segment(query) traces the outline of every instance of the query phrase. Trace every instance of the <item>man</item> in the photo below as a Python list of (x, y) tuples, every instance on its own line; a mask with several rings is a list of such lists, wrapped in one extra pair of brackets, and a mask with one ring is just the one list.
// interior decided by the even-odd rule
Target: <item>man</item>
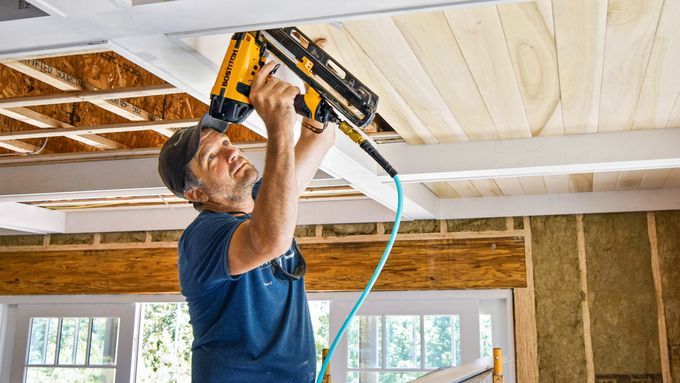
[[(254, 79), (249, 97), (255, 109), (266, 125), (268, 136), (264, 174), (258, 182), (258, 172), (248, 159), (224, 135), (225, 124), (206, 116), (197, 127), (185, 128), (175, 133), (164, 145), (159, 158), (159, 174), (170, 190), (192, 202), (201, 213), (184, 232), (179, 243), (179, 275), (182, 294), (187, 298), (194, 337), (192, 348), (192, 381), (197, 382), (287, 382), (302, 383), (313, 382), (315, 375), (315, 346), (302, 275), (305, 269), (304, 261), (293, 239), (298, 209), (298, 198), (308, 185), (334, 140), (334, 129), (328, 128), (320, 135), (303, 128), (297, 144), (293, 145), (293, 128), (296, 118), (292, 100), (299, 92), (297, 87), (271, 76), (274, 65), (268, 62)], [(303, 124), (315, 124), (310, 120), (303, 120)]]

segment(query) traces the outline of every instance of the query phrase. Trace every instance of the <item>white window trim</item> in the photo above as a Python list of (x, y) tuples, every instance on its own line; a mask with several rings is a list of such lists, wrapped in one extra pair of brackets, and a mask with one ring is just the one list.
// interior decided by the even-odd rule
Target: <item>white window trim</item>
[[(502, 348), (506, 383), (514, 383), (515, 372), (514, 359), (514, 344), (512, 294), (512, 290), (464, 290), (462, 291), (417, 291), (395, 292), (372, 292), (358, 311), (356, 315), (461, 315), (461, 362), (466, 363), (478, 358), (480, 354), (479, 314), (492, 314), (492, 330), (494, 334), (494, 345)], [(308, 293), (308, 300), (330, 300), (329, 343), (334, 339), (347, 315), (360, 295), (360, 292), (348, 293)], [(345, 334), (336, 348), (331, 365), (331, 375), (334, 381), (343, 383), (347, 381), (347, 339)], [(488, 303), (491, 300), (505, 300), (505, 312), (494, 311)], [(504, 318), (507, 326), (501, 326)]]
[(15, 339), (13, 350), (10, 377), (10, 382), (23, 382), (30, 326), (30, 319), (34, 317), (115, 317), (119, 318), (115, 380), (116, 383), (129, 383), (131, 379), (132, 361), (130, 357), (133, 353), (135, 308), (135, 303), (121, 303), (117, 304), (97, 304), (93, 305), (83, 304), (62, 304), (58, 305), (38, 304), (18, 305), (16, 315)]
[[(52, 296), (48, 295), (32, 296), (0, 296), (0, 304), (7, 304), (4, 308), (5, 342), (4, 352), (16, 355), (11, 344), (24, 343), (21, 355), (25, 355), (28, 328), (21, 330), (16, 317), (18, 307), (27, 308), (32, 305), (41, 313), (34, 316), (108, 316), (104, 314), (95, 314), (107, 306), (118, 304), (127, 305), (126, 314), (130, 319), (125, 321), (127, 330), (123, 332), (124, 323), (121, 314), (121, 326), (119, 338), (118, 365), (120, 369), (126, 362), (127, 370), (125, 383), (133, 382), (136, 377), (136, 366), (138, 359), (138, 333), (141, 320), (140, 303), (167, 302), (185, 302), (185, 298), (179, 294), (166, 295), (106, 295)], [(422, 299), (439, 304), (448, 301), (482, 302), (476, 304), (479, 309), (479, 314), (492, 314), (493, 321), (494, 345), (503, 348), (505, 383), (515, 383), (514, 350), (514, 332), (512, 298), (512, 290), (490, 290), (428, 291), (371, 292), (359, 314), (371, 312), (371, 306), (381, 302), (398, 303), (401, 307), (411, 306)], [(351, 307), (359, 296), (361, 292), (323, 292), (307, 294), (309, 300), (324, 300), (331, 301), (330, 310), (334, 305), (343, 310), (342, 307)], [(505, 300), (505, 312), (500, 314), (505, 320), (505, 326), (498, 318), (499, 312), (490, 310), (483, 302), (494, 299)], [(329, 331), (330, 341), (332, 341), (346, 315), (332, 315)], [(84, 307), (80, 314), (58, 315), (66, 305), (78, 305)], [(346, 375), (341, 379), (336, 371), (339, 363), (333, 362), (331, 371), (335, 381), (342, 382), (346, 381)], [(479, 323), (477, 319), (476, 324), (476, 338), (474, 343), (479, 351)], [(333, 360), (346, 360), (346, 339), (339, 347), (344, 343), (344, 358), (340, 359), (337, 349)], [(11, 336), (20, 330), (24, 332), (23, 338), (19, 336)], [(4, 375), (0, 375), (0, 383), (8, 382)], [(123, 382), (117, 378), (123, 375), (117, 372), (116, 383)], [(424, 313), (437, 313), (436, 309)], [(463, 341), (463, 333), (461, 333), (461, 345)], [(17, 364), (12, 360), (12, 368)], [(500, 332), (503, 339), (498, 338)], [(340, 324), (333, 324), (340, 320)]]

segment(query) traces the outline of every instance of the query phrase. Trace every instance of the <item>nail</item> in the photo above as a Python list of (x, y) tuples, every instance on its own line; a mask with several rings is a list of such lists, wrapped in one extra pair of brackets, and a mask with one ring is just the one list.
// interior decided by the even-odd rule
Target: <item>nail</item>
[(281, 64), (279, 63), (277, 64), (276, 64), (274, 68), (270, 73), (270, 75), (271, 75), (275, 74), (278, 69), (280, 68)]

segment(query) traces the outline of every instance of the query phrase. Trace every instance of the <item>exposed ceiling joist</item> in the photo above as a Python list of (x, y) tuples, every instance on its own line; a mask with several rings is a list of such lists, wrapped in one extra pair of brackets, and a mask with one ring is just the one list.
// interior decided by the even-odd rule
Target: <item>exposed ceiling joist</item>
[(0, 108), (30, 107), (31, 106), (52, 105), (79, 102), (88, 102), (115, 99), (164, 95), (181, 93), (181, 90), (169, 84), (140, 87), (135, 87), (118, 89), (91, 91), (77, 91), (41, 96), (18, 97), (12, 98), (4, 98), (0, 99)]
[(33, 130), (16, 132), (6, 132), (0, 133), (0, 141), (27, 139), (34, 138), (59, 137), (66, 136), (66, 137), (107, 133), (129, 132), (162, 129), (168, 130), (173, 129), (196, 125), (199, 119), (184, 119), (182, 120), (163, 120), (153, 121), (135, 122), (87, 127), (70, 127), (58, 129)]
[(0, 228), (32, 233), (63, 233), (66, 229), (66, 222), (64, 213), (43, 208), (12, 202), (0, 202)]
[[(579, 135), (540, 137), (525, 139), (457, 143), (430, 145), (384, 144), (379, 147), (383, 155), (390, 160), (404, 182), (424, 182), (511, 177), (520, 177), (652, 169), (680, 167), (680, 128)], [(387, 176), (383, 176), (384, 181), (388, 183)]]
[(29, 153), (34, 153), (40, 149), (36, 146), (22, 141), (16, 140), (8, 140), (6, 141), (0, 141), (0, 147), (20, 153), (24, 154)]

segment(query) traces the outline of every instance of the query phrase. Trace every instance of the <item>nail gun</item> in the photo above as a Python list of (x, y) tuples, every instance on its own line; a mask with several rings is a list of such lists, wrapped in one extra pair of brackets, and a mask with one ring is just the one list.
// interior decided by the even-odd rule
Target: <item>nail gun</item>
[(296, 27), (282, 28), (235, 33), (231, 40), (212, 90), (209, 114), (214, 117), (232, 123), (242, 123), (254, 109), (248, 98), (252, 81), (264, 64), (270, 52), (282, 63), (288, 67), (308, 85), (307, 93), (296, 96), (294, 106), (297, 113), (324, 124), (322, 129), (304, 125), (317, 133), (322, 132), (329, 123), (336, 123), (340, 129), (370, 155), (393, 177), (397, 173), (364, 136), (351, 126), (345, 119), (358, 128), (362, 128), (371, 123), (376, 113), (378, 102), (378, 96), (317, 45)]

